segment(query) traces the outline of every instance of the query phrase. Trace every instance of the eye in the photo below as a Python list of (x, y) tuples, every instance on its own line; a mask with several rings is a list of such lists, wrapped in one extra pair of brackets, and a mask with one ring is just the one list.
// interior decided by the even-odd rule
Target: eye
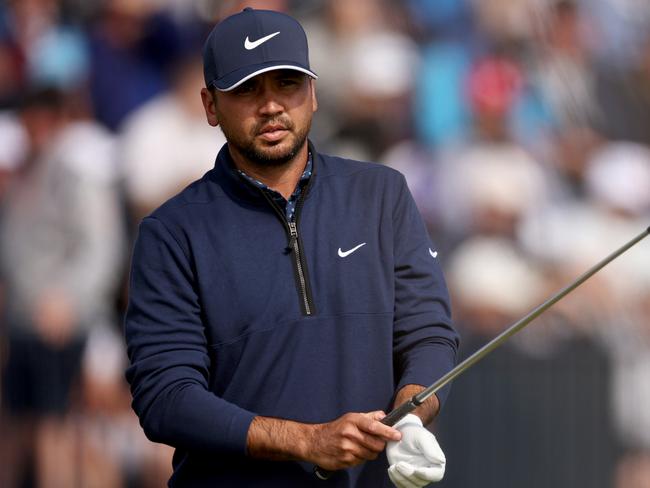
[(284, 76), (278, 79), (278, 87), (286, 89), (296, 89), (303, 85), (304, 78), (299, 75), (292, 74), (290, 75)]
[(237, 87), (232, 91), (233, 94), (238, 95), (243, 95), (252, 93), (256, 88), (256, 82), (253, 80), (247, 80), (247, 81), (243, 83)]

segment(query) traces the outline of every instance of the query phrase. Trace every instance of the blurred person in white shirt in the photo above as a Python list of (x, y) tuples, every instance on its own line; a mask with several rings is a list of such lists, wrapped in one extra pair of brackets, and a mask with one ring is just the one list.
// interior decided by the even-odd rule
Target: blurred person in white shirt
[(174, 71), (173, 89), (169, 92), (154, 98), (132, 113), (126, 121), (121, 134), (120, 161), (125, 180), (127, 197), (134, 222), (137, 222), (169, 198), (181, 190), (189, 183), (199, 178), (213, 167), (217, 148), (225, 143), (225, 139), (220, 132), (216, 134), (206, 123), (201, 100), (196, 94), (203, 85), (202, 59), (194, 57), (190, 59), (179, 60)]

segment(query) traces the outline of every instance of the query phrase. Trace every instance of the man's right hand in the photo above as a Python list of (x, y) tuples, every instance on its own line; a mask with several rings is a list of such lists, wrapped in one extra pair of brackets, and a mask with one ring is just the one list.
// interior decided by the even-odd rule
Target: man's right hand
[(380, 411), (365, 413), (348, 413), (331, 422), (319, 424), (306, 424), (265, 417), (255, 417), (249, 429), (247, 443), (249, 456), (257, 458), (280, 460), (295, 460), (306, 461), (331, 471), (347, 468), (375, 458), (383, 451), (388, 441), (397, 441), (401, 439), (401, 432), (379, 422), (386, 414)]
[(379, 421), (386, 416), (384, 412), (377, 411), (368, 413), (348, 413), (332, 422), (315, 425), (308, 460), (318, 466), (331, 471), (351, 467), (366, 461), (375, 459), (385, 448), (388, 441), (397, 441), (401, 439), (401, 433), (394, 428), (384, 425)]

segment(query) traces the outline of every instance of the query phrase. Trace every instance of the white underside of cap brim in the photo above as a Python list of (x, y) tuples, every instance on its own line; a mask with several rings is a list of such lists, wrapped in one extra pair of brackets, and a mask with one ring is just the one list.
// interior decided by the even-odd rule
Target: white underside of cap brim
[(282, 69), (287, 69), (294, 70), (302, 72), (315, 79), (319, 78), (317, 75), (309, 70), (299, 67), (292, 65), (274, 65), (276, 66), (267, 67), (256, 71), (248, 75), (240, 80), (234, 84), (224, 89), (221, 89), (215, 86), (219, 91), (225, 92), (230, 91), (237, 87), (248, 80), (260, 74), (270, 71)]

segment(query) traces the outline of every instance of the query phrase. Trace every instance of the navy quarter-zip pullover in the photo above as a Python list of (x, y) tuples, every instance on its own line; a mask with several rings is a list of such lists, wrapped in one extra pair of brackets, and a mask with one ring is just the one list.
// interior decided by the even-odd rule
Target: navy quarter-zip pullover
[[(126, 374), (134, 397), (133, 406), (149, 439), (176, 447), (170, 486), (279, 487), (390, 487), (385, 456), (336, 474), (327, 481), (316, 480), (307, 463), (259, 461), (246, 456), (246, 436), (253, 417), (259, 415), (312, 423), (329, 422), (348, 412), (389, 411), (396, 392), (406, 384), (429, 385), (453, 367), (459, 339), (451, 323), (448, 293), (434, 249), (402, 175), (390, 168), (318, 154), (311, 145), (313, 172), (297, 203), (294, 226), (261, 190), (231, 170), (232, 163), (226, 144), (218, 155), (214, 169), (142, 221), (133, 256), (128, 309), (125, 324), (130, 364)], [(448, 389), (437, 393), (442, 405)]]

